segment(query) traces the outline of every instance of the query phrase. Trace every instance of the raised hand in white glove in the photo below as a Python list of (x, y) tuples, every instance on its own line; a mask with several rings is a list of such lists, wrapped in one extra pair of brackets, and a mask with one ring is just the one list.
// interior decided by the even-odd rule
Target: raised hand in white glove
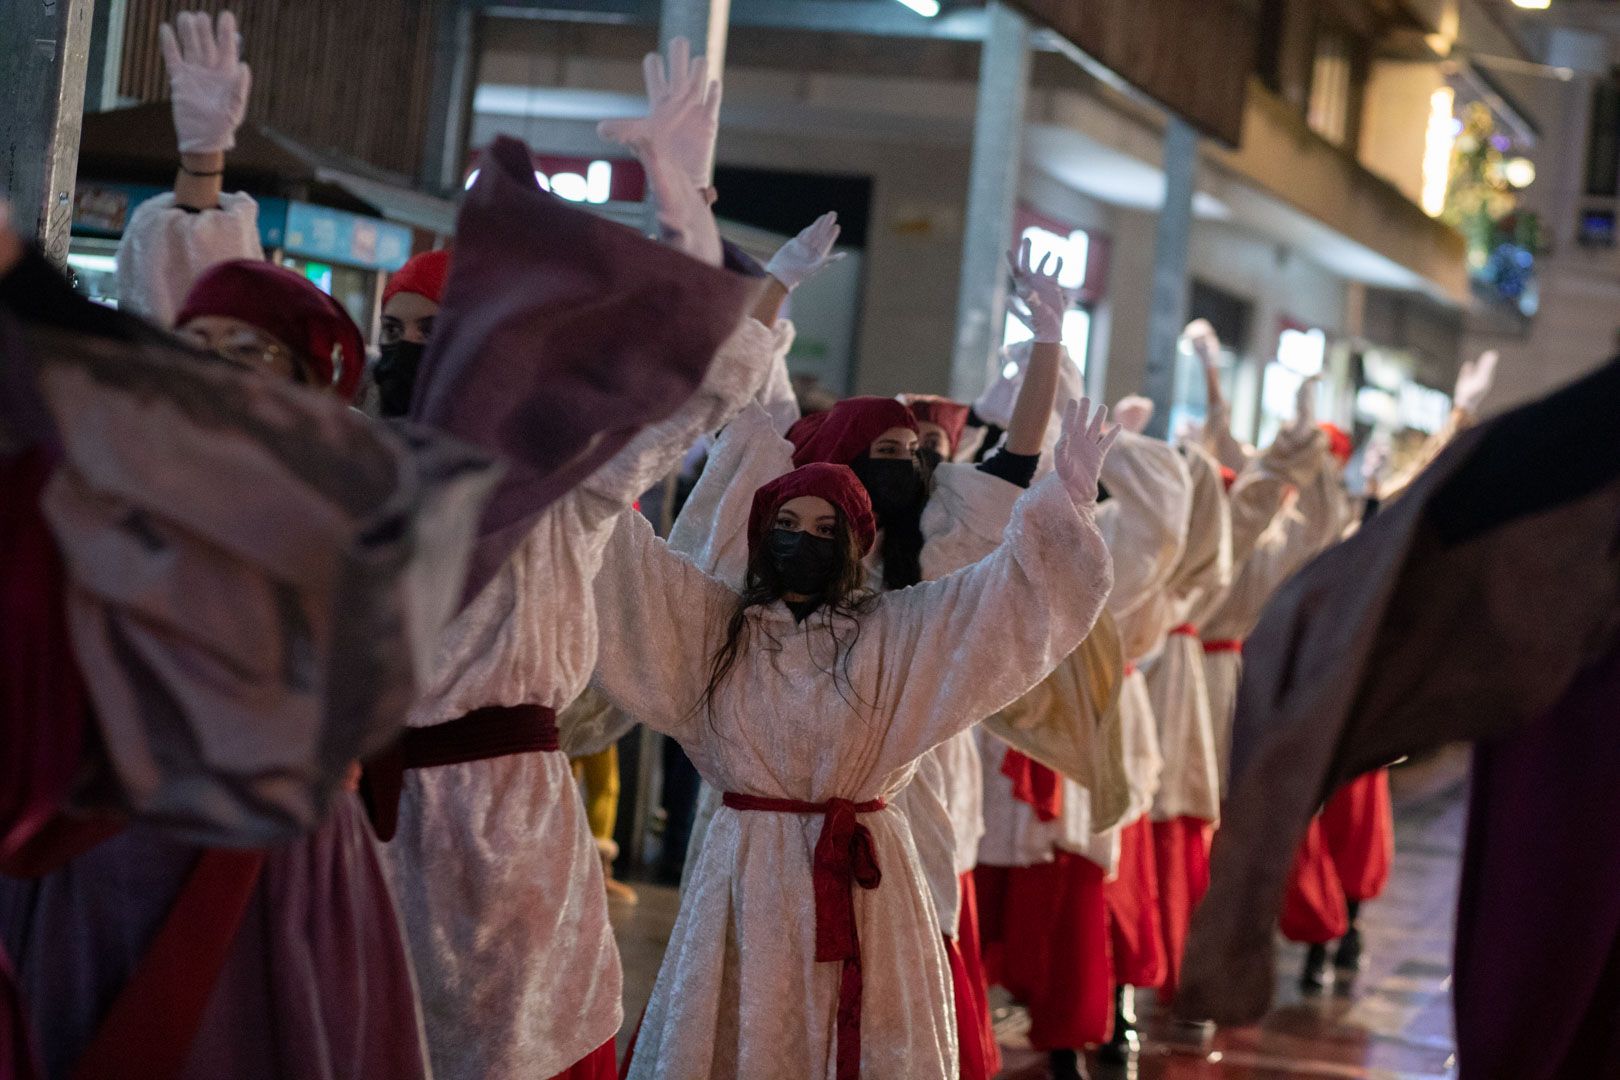
[(1108, 409), (1100, 405), (1093, 413), (1090, 398), (1083, 398), (1078, 401), (1071, 401), (1064, 412), (1061, 435), (1054, 452), (1054, 467), (1075, 505), (1079, 507), (1095, 502), (1098, 496), (1098, 482), (1103, 462), (1121, 429), (1118, 425), (1106, 425)]
[(1049, 273), (1048, 266), (1053, 259), (1052, 253), (1044, 254), (1038, 265), (1031, 266), (1032, 244), (1026, 238), (1016, 252), (1009, 252), (1008, 261), (1012, 271), (1017, 294), (1027, 310), (1027, 317), (1023, 312), (1015, 315), (1032, 330), (1036, 342), (1046, 344), (1061, 344), (1064, 314), (1070, 301), (1059, 281), (1063, 265), (1062, 257), (1057, 257)]
[(846, 257), (846, 253), (832, 251), (841, 232), (835, 212), (827, 212), (780, 248), (766, 266), (766, 272), (791, 292), (804, 282), (833, 263)]
[(1148, 398), (1138, 395), (1129, 395), (1118, 402), (1113, 410), (1119, 426), (1135, 434), (1140, 434), (1151, 420), (1155, 410), (1154, 403)]
[(1478, 410), (1494, 385), (1495, 372), (1499, 361), (1499, 353), (1495, 350), (1488, 350), (1473, 361), (1464, 363), (1458, 375), (1453, 394), (1454, 407), (1471, 416), (1477, 416)]
[(1192, 321), (1184, 329), (1181, 336), (1188, 341), (1194, 351), (1206, 368), (1218, 364), (1220, 347), (1219, 339), (1212, 325), (1208, 320), (1200, 318)]
[(240, 58), (237, 28), (233, 14), (227, 10), (219, 15), (216, 25), (206, 13), (182, 12), (176, 15), (174, 26), (164, 25), (159, 28), (160, 46), (170, 78), (173, 114), (181, 153), (223, 152), (234, 147), (234, 136), (244, 117), (251, 83), (251, 70)]
[(597, 129), (602, 138), (629, 146), (648, 141), (655, 143), (659, 153), (684, 174), (687, 183), (695, 189), (707, 189), (717, 135), (722, 92), (719, 80), (709, 78), (705, 57), (692, 57), (689, 40), (679, 36), (670, 42), (668, 62), (656, 51), (643, 58), (644, 77), (649, 103), (649, 114), (644, 118), (603, 121)]

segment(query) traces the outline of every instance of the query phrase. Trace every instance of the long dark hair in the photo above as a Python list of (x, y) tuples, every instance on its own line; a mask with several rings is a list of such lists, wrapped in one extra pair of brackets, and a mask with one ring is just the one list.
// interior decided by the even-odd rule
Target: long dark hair
[[(832, 653), (826, 666), (817, 668), (832, 677), (841, 697), (855, 709), (846, 692), (865, 705), (849, 677), (850, 654), (860, 634), (859, 617), (873, 610), (878, 598), (866, 585), (866, 570), (855, 537), (839, 510), (834, 537), (838, 545), (839, 560), (833, 580), (819, 600), (818, 608), (807, 618), (820, 620), (832, 637)], [(776, 602), (789, 591), (769, 556), (766, 544), (758, 544), (750, 554), (744, 586), (729, 617), (723, 639), (710, 659), (708, 681), (698, 705), (705, 709), (712, 723), (714, 697), (733, 669), (745, 645), (744, 638), (756, 609)], [(779, 652), (782, 643), (767, 629), (760, 627), (769, 639), (767, 648)]]

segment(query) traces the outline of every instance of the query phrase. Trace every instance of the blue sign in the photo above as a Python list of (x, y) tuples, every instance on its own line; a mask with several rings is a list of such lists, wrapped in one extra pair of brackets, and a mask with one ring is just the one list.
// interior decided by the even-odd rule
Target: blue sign
[(413, 237), (409, 228), (380, 220), (301, 202), (294, 201), (287, 204), (285, 229), (280, 246), (290, 254), (369, 269), (396, 270), (408, 259)]

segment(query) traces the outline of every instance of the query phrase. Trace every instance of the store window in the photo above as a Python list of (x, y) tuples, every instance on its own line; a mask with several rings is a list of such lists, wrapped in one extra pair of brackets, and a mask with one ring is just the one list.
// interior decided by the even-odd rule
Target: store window
[[(1092, 315), (1086, 300), (1092, 284), (1089, 279), (1093, 263), (1092, 236), (1083, 230), (1063, 230), (1062, 226), (1050, 227), (1056, 223), (1030, 221), (1020, 230), (1019, 243), (1030, 242), (1032, 264), (1037, 265), (1046, 257), (1063, 260), (1058, 282), (1071, 293), (1081, 299), (1064, 313), (1062, 337), (1064, 346), (1083, 377), (1087, 369)], [(1003, 347), (1032, 339), (1033, 333), (1011, 312), (1005, 317)], [(1027, 211), (1023, 217), (1034, 218)]]
[(1614, 196), (1620, 192), (1620, 82), (1613, 77), (1594, 85), (1588, 133), (1585, 184), (1586, 194), (1596, 196)]
[(1304, 381), (1324, 374), (1328, 341), (1323, 330), (1286, 322), (1278, 338), (1276, 358), (1265, 366), (1262, 381), (1258, 439), (1260, 445), (1268, 444), (1282, 426), (1294, 418), (1299, 390)]
[[(1245, 405), (1238, 390), (1242, 357), (1249, 341), (1253, 306), (1248, 300), (1202, 281), (1194, 280), (1190, 286), (1188, 320), (1205, 319), (1212, 325), (1221, 342), (1220, 377), (1223, 392), (1236, 413)], [(1174, 393), (1169, 430), (1176, 435), (1206, 420), (1208, 403), (1201, 362), (1186, 343), (1182, 343), (1177, 354)], [(1234, 416), (1234, 430), (1242, 430), (1244, 417)]]

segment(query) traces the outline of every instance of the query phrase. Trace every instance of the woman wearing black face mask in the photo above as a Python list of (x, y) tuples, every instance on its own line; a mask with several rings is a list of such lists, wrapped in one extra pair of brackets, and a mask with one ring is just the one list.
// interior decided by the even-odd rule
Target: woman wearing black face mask
[(438, 250), (415, 255), (391, 275), (383, 294), (379, 358), (371, 371), (377, 387), (379, 412), (382, 417), (403, 417), (409, 410), (418, 368), (431, 334), (450, 269), (450, 251)]
[[(1113, 436), (1072, 408), (1053, 476), (1024, 497), (1002, 544), (990, 557), (942, 580), (879, 596), (866, 595), (857, 566), (874, 535), (866, 491), (848, 468), (814, 463), (779, 477), (753, 494), (746, 537), (751, 555), (741, 595), (668, 550), (634, 514), (621, 518), (595, 586), (604, 639), (597, 684), (618, 707), (681, 741), (706, 780), (726, 793), (691, 874), (663, 971), (644, 1018), (629, 1076), (637, 1079), (678, 1061), (682, 1075), (881, 1077), (954, 1080), (958, 1073), (951, 1002), (939, 927), (926, 894), (905, 817), (884, 808), (928, 750), (1021, 693), (1086, 635), (1110, 585), (1105, 552), (1091, 519), (1095, 476)], [(836, 561), (822, 558), (820, 544), (781, 537), (791, 531), (833, 541)]]

